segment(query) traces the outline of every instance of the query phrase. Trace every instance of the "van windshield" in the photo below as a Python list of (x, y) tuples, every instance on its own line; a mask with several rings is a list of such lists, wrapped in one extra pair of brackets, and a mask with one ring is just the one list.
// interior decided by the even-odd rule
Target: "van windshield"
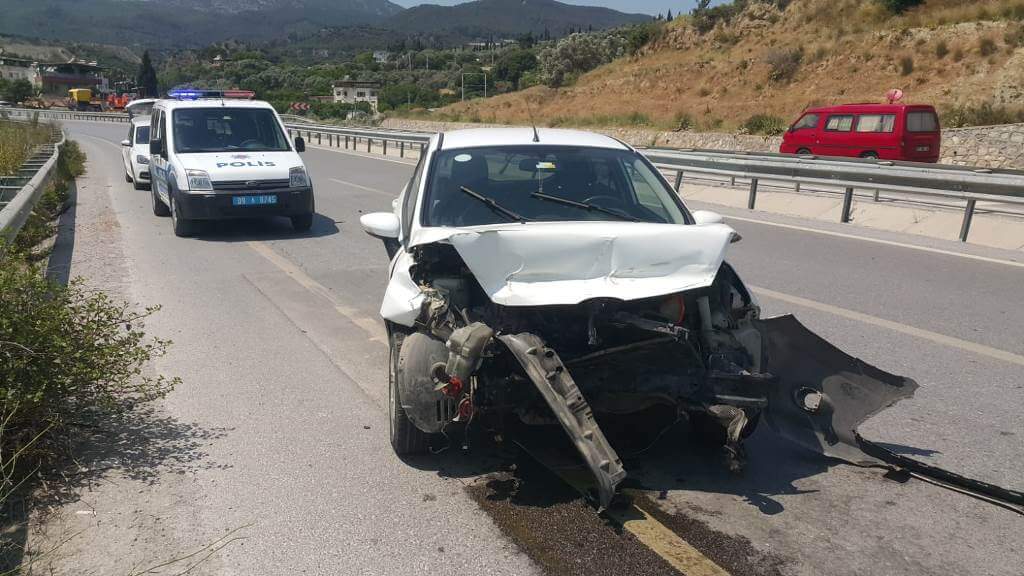
[(243, 150), (252, 151), (288, 151), (290, 148), (272, 110), (259, 108), (236, 108), (214, 107), (212, 108), (188, 108), (173, 111), (173, 132), (175, 151), (179, 153), (199, 153)]

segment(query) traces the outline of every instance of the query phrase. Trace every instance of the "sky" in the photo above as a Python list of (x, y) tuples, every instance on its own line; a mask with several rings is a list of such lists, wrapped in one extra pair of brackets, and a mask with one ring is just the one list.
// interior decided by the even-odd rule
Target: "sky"
[[(558, 0), (565, 3), (581, 5), (602, 6), (629, 13), (646, 13), (654, 15), (671, 10), (673, 14), (689, 12), (695, 4), (695, 0)], [(466, 0), (391, 0), (400, 5), (406, 7), (422, 4), (452, 5), (461, 3)], [(719, 5), (720, 1), (715, 1), (711, 3)]]

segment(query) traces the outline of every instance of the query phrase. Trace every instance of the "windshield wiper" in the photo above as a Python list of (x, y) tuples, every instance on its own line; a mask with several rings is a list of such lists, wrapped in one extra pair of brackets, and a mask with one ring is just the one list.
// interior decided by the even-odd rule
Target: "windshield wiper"
[(596, 211), (613, 216), (619, 219), (636, 222), (640, 221), (638, 218), (596, 205), (572, 200), (556, 196), (549, 195), (539, 192), (531, 193), (532, 197), (582, 209), (590, 211)]
[(480, 201), (494, 211), (510, 219), (523, 223), (529, 220), (529, 219), (499, 204), (493, 199), (473, 191), (464, 186), (460, 186), (460, 190), (466, 194)]

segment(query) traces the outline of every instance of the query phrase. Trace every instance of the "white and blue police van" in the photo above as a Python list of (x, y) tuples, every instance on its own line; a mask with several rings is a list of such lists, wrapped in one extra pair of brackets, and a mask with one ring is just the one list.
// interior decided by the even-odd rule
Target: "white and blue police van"
[(295, 231), (306, 231), (311, 227), (315, 210), (312, 182), (298, 153), (305, 151), (305, 143), (300, 136), (289, 142), (286, 127), (268, 102), (245, 99), (252, 92), (234, 91), (171, 90), (167, 98), (156, 101), (151, 112), (150, 161), (153, 213), (158, 216), (170, 216), (176, 236), (190, 236), (195, 232), (198, 221), (281, 216), (288, 217)]

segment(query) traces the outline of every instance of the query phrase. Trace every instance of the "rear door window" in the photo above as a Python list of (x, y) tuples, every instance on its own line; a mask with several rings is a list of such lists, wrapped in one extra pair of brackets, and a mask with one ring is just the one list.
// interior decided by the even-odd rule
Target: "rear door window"
[(894, 131), (895, 118), (895, 114), (866, 114), (860, 116), (857, 123), (856, 131), (870, 133), (890, 133)]
[(934, 112), (930, 111), (912, 111), (907, 113), (907, 131), (912, 132), (934, 132), (938, 130), (938, 120)]
[(846, 132), (850, 132), (852, 129), (855, 117), (852, 115), (833, 115), (828, 118), (825, 128), (827, 131)]

